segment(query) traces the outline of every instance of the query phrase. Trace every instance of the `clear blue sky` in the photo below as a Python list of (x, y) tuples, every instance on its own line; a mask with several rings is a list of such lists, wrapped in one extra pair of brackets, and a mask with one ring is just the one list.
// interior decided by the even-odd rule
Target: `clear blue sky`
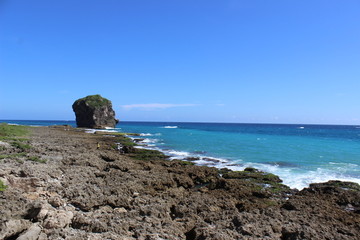
[(242, 0), (151, 0), (30, 0), (0, 0), (0, 119), (30, 119), (71, 120), (75, 118), (70, 105), (78, 98), (93, 94), (100, 94), (113, 102), (113, 106), (120, 120), (147, 121), (255, 122), (260, 123), (313, 123), (336, 124), (360, 124), (360, 0)]

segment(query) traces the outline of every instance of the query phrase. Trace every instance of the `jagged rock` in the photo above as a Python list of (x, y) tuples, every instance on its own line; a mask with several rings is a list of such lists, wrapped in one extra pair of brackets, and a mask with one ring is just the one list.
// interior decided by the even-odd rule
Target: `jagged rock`
[(60, 211), (55, 211), (48, 213), (47, 217), (44, 223), (44, 227), (49, 229), (54, 228), (62, 228), (70, 224), (74, 216), (73, 212), (69, 211), (59, 210)]
[(21, 236), (16, 239), (19, 240), (37, 240), (39, 236), (41, 231), (41, 226), (40, 228), (39, 224), (33, 224), (26, 232), (20, 235)]
[(75, 111), (77, 125), (78, 127), (97, 128), (115, 127), (118, 121), (115, 117), (115, 113), (113, 109), (112, 110), (112, 105), (111, 101), (98, 95), (92, 95), (79, 99), (74, 102), (72, 106), (74, 113)]
[(262, 182), (266, 182), (281, 183), (282, 181), (278, 176), (273, 174), (260, 171), (254, 168), (247, 168), (243, 171), (230, 171), (223, 174), (223, 177), (227, 179), (251, 179), (258, 180)]
[(19, 220), (11, 220), (5, 223), (1, 226), (0, 227), (1, 231), (0, 232), (0, 239), (6, 239), (11, 237), (16, 236), (25, 230), (28, 229), (31, 224), (31, 222), (27, 220), (21, 219)]

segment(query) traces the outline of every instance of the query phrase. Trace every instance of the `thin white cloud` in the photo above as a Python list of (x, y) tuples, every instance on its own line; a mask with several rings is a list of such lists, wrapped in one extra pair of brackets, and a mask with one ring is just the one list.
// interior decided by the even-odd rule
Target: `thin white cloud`
[(165, 109), (177, 107), (189, 107), (198, 106), (198, 104), (167, 104), (155, 103), (151, 103), (149, 104), (138, 104), (122, 105), (121, 107), (126, 110), (138, 109), (145, 110), (150, 110)]

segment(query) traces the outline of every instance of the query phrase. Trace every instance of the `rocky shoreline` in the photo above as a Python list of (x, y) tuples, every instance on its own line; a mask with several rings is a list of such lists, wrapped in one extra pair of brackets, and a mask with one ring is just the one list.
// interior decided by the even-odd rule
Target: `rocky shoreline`
[(166, 160), (166, 157), (158, 152), (134, 148), (133, 143), (123, 136), (112, 134), (89, 134), (80, 129), (61, 127), (41, 127), (31, 128), (31, 133), (28, 143), (31, 147), (24, 150), (27, 156), (17, 153), (14, 146), (2, 144), (0, 178), (7, 187), (4, 191), (0, 191), (0, 239), (8, 240), (17, 239), (21, 240), (28, 239), (40, 240), (51, 239), (118, 239), (122, 240), (139, 239), (149, 240), (162, 239), (183, 239), (190, 240), (217, 239), (221, 240), (238, 239), (279, 239), (283, 240), (318, 239), (360, 239), (360, 185), (335, 181), (319, 184), (313, 184), (301, 191), (295, 191), (282, 184), (277, 176), (252, 169), (242, 172), (233, 172), (225, 169), (219, 170), (211, 167), (195, 166), (188, 162)]

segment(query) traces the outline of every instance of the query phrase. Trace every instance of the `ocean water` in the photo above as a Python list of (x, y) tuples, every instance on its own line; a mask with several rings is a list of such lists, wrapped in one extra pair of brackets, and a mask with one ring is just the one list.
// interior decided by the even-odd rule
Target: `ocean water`
[[(132, 137), (142, 140), (139, 147), (159, 150), (169, 155), (173, 159), (189, 159), (200, 165), (213, 166), (219, 168), (229, 168), (233, 170), (242, 170), (249, 166), (279, 175), (285, 184), (293, 188), (302, 189), (311, 183), (332, 180), (354, 181), (360, 184), (360, 126), (326, 125), (301, 125), (279, 124), (241, 124), (219, 123), (193, 123), (139, 122), (121, 122), (116, 126), (115, 131), (142, 134), (138, 137)], [(48, 121), (5, 121), (9, 123), (42, 126), (58, 124), (67, 124), (75, 126), (75, 122), (71, 121), (66, 122)]]

